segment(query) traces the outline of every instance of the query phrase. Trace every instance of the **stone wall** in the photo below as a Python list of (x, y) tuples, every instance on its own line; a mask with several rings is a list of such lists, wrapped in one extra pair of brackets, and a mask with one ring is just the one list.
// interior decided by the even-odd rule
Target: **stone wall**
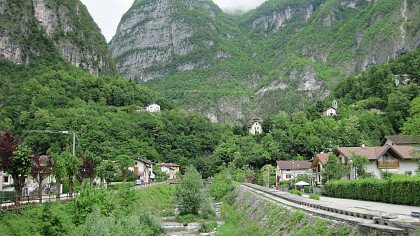
[(351, 235), (358, 234), (357, 227), (336, 221), (322, 218), (297, 210), (274, 201), (252, 192), (243, 187), (238, 187), (235, 191), (234, 204), (231, 206), (241, 219), (238, 223), (242, 225), (251, 224), (256, 224), (260, 227), (259, 232), (263, 235)]

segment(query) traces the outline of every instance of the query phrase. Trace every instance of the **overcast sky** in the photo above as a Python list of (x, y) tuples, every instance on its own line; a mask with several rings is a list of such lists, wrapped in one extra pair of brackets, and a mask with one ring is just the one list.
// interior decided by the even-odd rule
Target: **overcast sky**
[[(115, 33), (117, 27), (122, 16), (131, 6), (134, 0), (81, 0), (88, 8), (91, 14), (101, 29), (108, 42), (110, 41)], [(258, 6), (266, 0), (212, 0), (221, 8), (226, 11), (235, 11), (239, 10), (244, 11), (254, 8)]]

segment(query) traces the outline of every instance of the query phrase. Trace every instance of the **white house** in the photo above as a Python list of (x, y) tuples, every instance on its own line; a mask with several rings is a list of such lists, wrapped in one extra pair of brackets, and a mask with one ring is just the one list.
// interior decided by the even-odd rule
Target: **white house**
[(153, 113), (160, 112), (161, 110), (161, 109), (160, 105), (153, 103), (146, 107), (146, 111)]
[(149, 160), (137, 158), (134, 161), (135, 164), (134, 167), (129, 167), (129, 170), (134, 172), (142, 181), (142, 182), (147, 183), (151, 182), (155, 179), (155, 175), (152, 170), (153, 168), (154, 162)]
[(324, 113), (325, 116), (333, 116), (333, 117), (337, 116), (337, 114), (338, 104), (336, 100), (334, 99), (332, 102), (332, 107), (328, 108)]
[(258, 118), (254, 118), (250, 126), (249, 127), (249, 133), (253, 135), (258, 134), (259, 134), (263, 133), (262, 124), (262, 120)]
[[(22, 191), (23, 196), (27, 196), (33, 194), (35, 190), (37, 190), (39, 186), (35, 178), (34, 178), (30, 175), (29, 175), (25, 177), (25, 184), (22, 190), (23, 192)], [(0, 171), (0, 191), (14, 191), (13, 180), (12, 176), (2, 171)], [(49, 188), (55, 180), (54, 176), (53, 176), (49, 173), (45, 175), (42, 181), (42, 186), (43, 192), (49, 191)], [(39, 156), (43, 161), (47, 161), (50, 157), (46, 155)]]
[(156, 163), (156, 166), (161, 167), (161, 170), (165, 173), (169, 175), (169, 179), (176, 179), (177, 177), (177, 173), (179, 172), (180, 168), (181, 167), (177, 164), (173, 163)]
[[(398, 145), (394, 146), (389, 145), (370, 147), (340, 147), (336, 149), (335, 153), (340, 159), (343, 165), (351, 164), (354, 153), (368, 158), (369, 162), (366, 167), (367, 172), (378, 178), (382, 178), (382, 172), (401, 174), (414, 175), (418, 169), (418, 161), (413, 158), (413, 151), (417, 148), (413, 146)], [(351, 180), (357, 178), (356, 171), (352, 169), (350, 173), (346, 178)]]
[(280, 180), (281, 181), (286, 181), (295, 179), (297, 176), (302, 175), (309, 175), (312, 164), (312, 162), (310, 161), (297, 161), (291, 160), (289, 161), (277, 161), (276, 176), (276, 185), (278, 188)]

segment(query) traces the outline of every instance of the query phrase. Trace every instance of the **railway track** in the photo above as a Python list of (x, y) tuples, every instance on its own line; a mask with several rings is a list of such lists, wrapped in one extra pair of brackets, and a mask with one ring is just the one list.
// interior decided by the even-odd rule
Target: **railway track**
[(322, 217), (347, 223), (358, 227), (361, 232), (370, 232), (374, 231), (378, 233), (378, 235), (419, 235), (419, 225), (415, 225), (402, 221), (396, 216), (392, 214), (387, 214), (383, 212), (377, 211), (368, 212), (364, 210), (356, 210), (347, 208), (337, 207), (331, 204), (302, 197), (285, 192), (278, 191), (274, 189), (270, 189), (257, 185), (245, 183), (241, 186), (248, 189), (248, 190), (274, 201), (290, 207), (302, 210), (308, 213)]

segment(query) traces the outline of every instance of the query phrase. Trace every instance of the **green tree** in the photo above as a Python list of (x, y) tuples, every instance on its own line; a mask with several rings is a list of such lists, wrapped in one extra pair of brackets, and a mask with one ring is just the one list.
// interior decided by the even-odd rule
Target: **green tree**
[(270, 184), (272, 184), (273, 181), (272, 180), (274, 176), (274, 184), (275, 182), (276, 168), (273, 166), (269, 164), (268, 164), (261, 168), (260, 173), (262, 177), (264, 185), (266, 185), (268, 188)]
[(181, 215), (190, 214), (194, 214), (198, 215), (199, 213), (202, 202), (206, 200), (203, 193), (204, 185), (201, 174), (192, 166), (188, 166), (186, 170), (181, 182), (177, 187), (175, 193), (175, 201), (177, 205)]
[(328, 161), (324, 167), (322, 171), (322, 178), (323, 184), (330, 180), (336, 180), (341, 179), (341, 178), (343, 175), (343, 169), (342, 165), (339, 160), (338, 157), (333, 154), (330, 154), (328, 157)]
[(214, 176), (214, 178), (213, 182), (210, 186), (210, 195), (214, 197), (215, 199), (219, 200), (223, 198), (227, 193), (233, 189), (233, 183), (232, 178), (226, 168), (224, 168), (218, 173)]
[(97, 177), (98, 175), (101, 179), (101, 185), (104, 181), (105, 179), (106, 183), (109, 183), (112, 178), (114, 178), (116, 169), (114, 164), (112, 161), (108, 160), (103, 160), (96, 169)]
[(31, 150), (30, 148), (23, 144), (18, 144), (17, 138), (14, 137), (10, 131), (6, 131), (0, 135), (0, 154), (1, 160), (0, 165), (1, 169), (12, 176), (14, 183), (13, 183), (18, 197), (17, 200), (17, 205), (19, 202), (19, 197), (22, 196), (22, 190), (24, 186), (26, 176), (29, 174), (32, 167)]
[(31, 158), (32, 154), (32, 150), (27, 146), (21, 143), (13, 153), (12, 160), (13, 158), (13, 162), (12, 166), (6, 166), (4, 167), (4, 171), (8, 173), (12, 176), (14, 182), (13, 184), (15, 188), (18, 195), (18, 196), (22, 196), (22, 190), (25, 184), (25, 179), (28, 174), (29, 174), (33, 164)]
[(127, 155), (118, 155), (116, 159), (116, 162), (125, 182), (126, 182), (127, 176), (129, 172), (128, 168), (132, 166), (134, 166), (134, 159)]
[(351, 157), (351, 161), (352, 161), (351, 165), (354, 170), (355, 170), (356, 178), (363, 178), (368, 177), (368, 174), (366, 170), (366, 165), (369, 164), (369, 160), (367, 157), (356, 154), (353, 154)]
[(74, 182), (75, 178), (78, 173), (79, 169), (81, 165), (81, 160), (67, 152), (63, 152), (61, 155), (65, 163), (66, 168), (66, 172), (69, 182), (69, 193), (70, 197), (73, 197), (74, 187)]
[(61, 197), (60, 196), (60, 192), (61, 186), (63, 180), (66, 175), (66, 162), (62, 155), (51, 154), (53, 163), (52, 164), (52, 174), (54, 175), (56, 182), (56, 190), (57, 198)]

